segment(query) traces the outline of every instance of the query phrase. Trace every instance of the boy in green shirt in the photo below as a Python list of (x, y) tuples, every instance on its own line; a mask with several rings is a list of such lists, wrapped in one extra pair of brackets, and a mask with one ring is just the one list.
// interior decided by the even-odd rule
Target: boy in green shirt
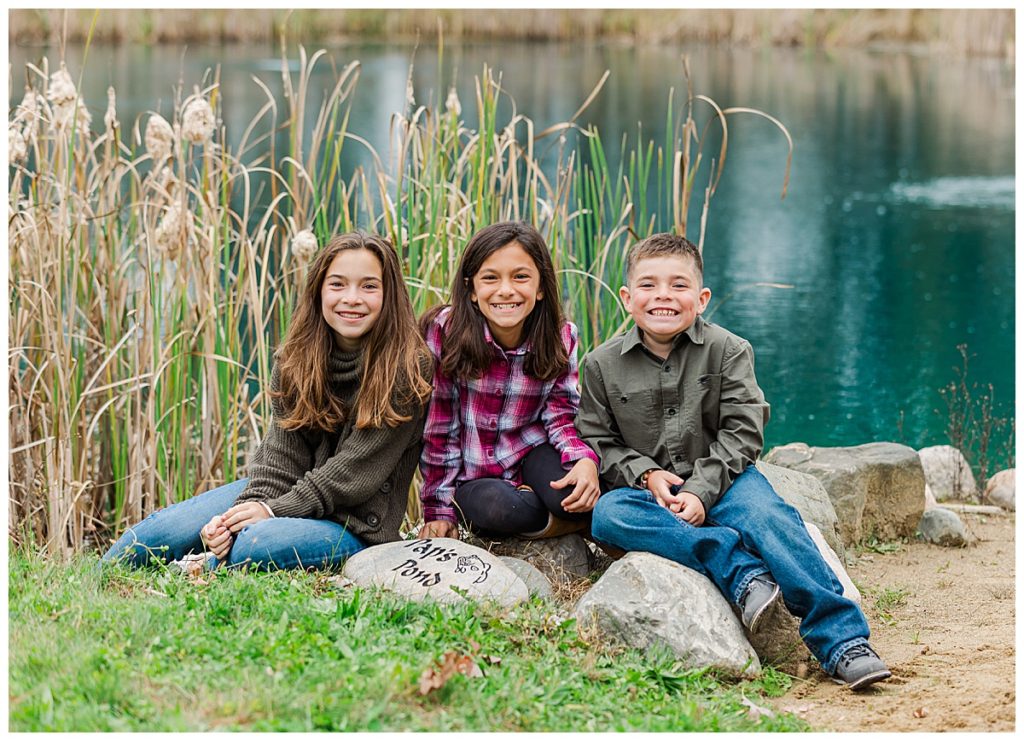
[(601, 496), (593, 512), (592, 533), (596, 540), (621, 549), (645, 551), (676, 561), (707, 576), (740, 610), (744, 625), (752, 634), (769, 606), (781, 595), (789, 611), (801, 620), (801, 636), (829, 676), (858, 690), (892, 675), (868, 643), (869, 629), (860, 606), (843, 596), (843, 587), (814, 545), (797, 510), (784, 502), (753, 464), (763, 447), (763, 429), (770, 411), (754, 375), (751, 344), (701, 317), (712, 293), (702, 283), (703, 262), (698, 249), (684, 237), (657, 233), (633, 246), (627, 258), (627, 284), (619, 293), (636, 326), (594, 349), (584, 360), (582, 396), (577, 422), (580, 433), (601, 459), (601, 482), (611, 490)]

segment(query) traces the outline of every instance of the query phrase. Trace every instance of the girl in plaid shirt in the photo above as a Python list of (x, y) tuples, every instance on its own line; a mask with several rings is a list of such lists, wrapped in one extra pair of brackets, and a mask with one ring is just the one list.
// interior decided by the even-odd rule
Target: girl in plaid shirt
[(486, 534), (549, 537), (586, 528), (599, 494), (597, 456), (580, 438), (573, 423), (579, 403), (577, 327), (563, 319), (554, 269), (546, 243), (538, 231), (524, 222), (503, 222), (483, 228), (468, 243), (451, 287), (451, 304), (433, 308), (421, 320), (421, 328), (435, 361), (434, 388), (428, 410), (420, 465), (424, 480), (421, 495), (425, 523), (418, 537), (458, 537), (459, 516), (469, 528)]

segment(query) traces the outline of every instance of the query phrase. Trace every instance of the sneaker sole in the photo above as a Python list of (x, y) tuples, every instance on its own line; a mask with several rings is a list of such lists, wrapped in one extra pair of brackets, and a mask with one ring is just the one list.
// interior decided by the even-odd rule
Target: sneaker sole
[(873, 673), (866, 675), (851, 683), (845, 681), (834, 677), (831, 678), (835, 683), (846, 686), (855, 691), (865, 688), (875, 683), (892, 677), (891, 671), (885, 670), (880, 670)]
[(762, 617), (766, 614), (769, 608), (778, 602), (781, 590), (777, 583), (771, 597), (753, 616), (747, 629), (752, 634), (756, 633)]

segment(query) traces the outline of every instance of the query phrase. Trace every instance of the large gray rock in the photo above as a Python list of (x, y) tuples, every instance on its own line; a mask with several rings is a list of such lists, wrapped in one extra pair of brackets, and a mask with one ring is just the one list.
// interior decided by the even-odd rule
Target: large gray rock
[(543, 598), (549, 598), (553, 596), (553, 591), (551, 583), (546, 576), (530, 563), (522, 559), (508, 556), (499, 556), (500, 560), (522, 579), (526, 585), (531, 596), (539, 596)]
[(937, 507), (926, 511), (920, 519), (919, 530), (923, 539), (934, 544), (947, 547), (962, 547), (968, 542), (968, 535), (963, 523), (956, 513), (942, 507)]
[(819, 480), (828, 494), (838, 517), (838, 527), (842, 544), (849, 546), (871, 537), (887, 540), (913, 536), (924, 509), (924, 474), (918, 454), (912, 448), (894, 443), (882, 442), (850, 447), (810, 447), (803, 443), (793, 443), (773, 449), (765, 458), (770, 463), (810, 474)]
[(689, 568), (649, 553), (633, 552), (616, 561), (578, 603), (574, 611), (578, 626), (584, 633), (596, 630), (612, 641), (641, 649), (661, 644), (692, 667), (714, 666), (734, 675), (756, 676), (760, 669), (760, 662), (745, 636), (742, 625), (728, 603), (711, 581)]
[(1015, 469), (1011, 468), (998, 472), (988, 480), (985, 490), (985, 499), (990, 502), (1006, 510), (1015, 511)]
[(529, 540), (515, 537), (493, 540), (478, 536), (469, 536), (467, 541), (497, 555), (519, 558), (529, 563), (539, 570), (555, 585), (565, 585), (589, 576), (592, 566), (592, 554), (585, 540), (577, 533), (536, 540)]
[(346, 561), (341, 574), (357, 586), (385, 588), (415, 601), (434, 600), (444, 603), (457, 603), (464, 599), (481, 600), (492, 599), (504, 606), (512, 606), (528, 599), (529, 593), (524, 581), (497, 557), (484, 550), (455, 539), (435, 538), (390, 543), (374, 546), (359, 552)]
[(923, 448), (918, 451), (924, 471), (926, 481), (937, 501), (976, 499), (978, 492), (976, 482), (969, 465), (959, 449), (948, 445), (938, 445)]
[(833, 551), (845, 562), (845, 549), (839, 534), (837, 514), (829, 497), (821, 483), (812, 475), (762, 461), (757, 461), (756, 466), (784, 501), (797, 509), (805, 523), (813, 524)]

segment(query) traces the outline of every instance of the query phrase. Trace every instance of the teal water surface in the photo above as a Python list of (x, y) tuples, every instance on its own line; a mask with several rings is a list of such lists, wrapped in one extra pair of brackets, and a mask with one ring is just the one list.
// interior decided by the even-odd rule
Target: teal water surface
[[(764, 119), (732, 117), (725, 174), (711, 207), (705, 239), (706, 283), (713, 290), (712, 319), (752, 341), (759, 380), (772, 406), (767, 446), (799, 440), (815, 445), (850, 445), (892, 439), (918, 447), (945, 442), (945, 417), (938, 389), (953, 380), (961, 343), (970, 351), (970, 382), (993, 385), (997, 414), (1011, 416), (1014, 396), (1015, 151), (1013, 66), (999, 59), (959, 59), (911, 53), (856, 51), (829, 53), (783, 49), (756, 50), (665, 45), (470, 42), (445, 46), (442, 75), (454, 79), (465, 109), (472, 109), (473, 79), (486, 63), (496, 70), (518, 109), (542, 128), (570, 117), (607, 69), (612, 72), (605, 88), (578, 122), (597, 126), (608, 149), (642, 120), (644, 134), (662, 143), (669, 87), (685, 92), (680, 55), (689, 54), (695, 89), (723, 105), (759, 107), (784, 122), (796, 143), (788, 195), (780, 199), (786, 152), (783, 136)], [(148, 109), (169, 114), (179, 78), (188, 92), (207, 68), (219, 65), (224, 117), (230, 137), (239, 137), (265, 99), (252, 75), (281, 91), (280, 53), (261, 45), (125, 47), (92, 46), (82, 88), (95, 122), (102, 119), (109, 84), (116, 88), (119, 119), (126, 128)], [(364, 45), (329, 48), (338, 68), (357, 58), (362, 63), (349, 128), (386, 153), (391, 114), (404, 108), (412, 46)], [(420, 45), (412, 78), (417, 101), (428, 102), (439, 87), (436, 48)], [(12, 101), (20, 100), (23, 62), (37, 60), (46, 49), (12, 47)], [(330, 88), (335, 77), (328, 64), (321, 64), (313, 87)], [(82, 49), (71, 48), (67, 58), (77, 78)], [(1006, 436), (996, 442), (998, 465), (1006, 461)], [(791, 285), (788, 289), (750, 286), (760, 281)], [(352, 147), (349, 169), (363, 156)]]

